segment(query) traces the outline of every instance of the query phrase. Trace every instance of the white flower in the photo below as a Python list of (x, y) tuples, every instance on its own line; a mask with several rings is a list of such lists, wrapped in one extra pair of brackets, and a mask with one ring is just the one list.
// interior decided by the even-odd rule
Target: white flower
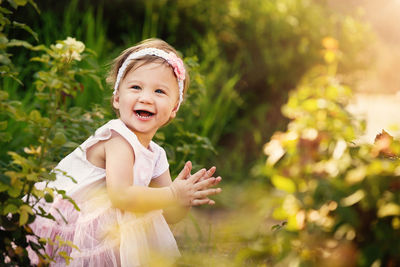
[(81, 55), (75, 51), (74, 51), (70, 54), (70, 58), (73, 60), (75, 60), (80, 61), (81, 59)]
[(85, 47), (84, 43), (78, 41), (74, 38), (69, 37), (65, 40), (61, 41), (57, 41), (57, 45), (51, 45), (51, 48), (55, 53), (53, 57), (58, 58), (62, 58), (60, 59), (67, 62), (71, 62), (73, 60), (81, 61), (80, 60), (82, 59), (81, 54), (84, 51)]
[(81, 42), (76, 40), (75, 38), (67, 37), (68, 38), (64, 41), (63, 41), (65, 45), (67, 45), (69, 48), (69, 50), (74, 51), (78, 53), (82, 53), (84, 51), (85, 47), (84, 43)]

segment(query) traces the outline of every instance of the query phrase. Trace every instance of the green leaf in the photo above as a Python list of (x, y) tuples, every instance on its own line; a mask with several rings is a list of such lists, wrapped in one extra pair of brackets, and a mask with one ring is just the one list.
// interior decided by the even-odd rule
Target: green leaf
[(31, 173), (27, 175), (26, 178), (28, 181), (36, 181), (38, 180), (38, 176), (37, 173)]
[(11, 151), (7, 153), (13, 158), (13, 164), (15, 164), (23, 167), (27, 165), (28, 160), (20, 155), (14, 152)]
[(11, 185), (11, 181), (10, 177), (1, 173), (0, 174), (0, 183), (3, 184), (7, 185)]
[(286, 177), (279, 175), (274, 175), (271, 179), (272, 184), (278, 189), (285, 191), (289, 193), (294, 193), (296, 190), (296, 186), (294, 182), (290, 179)]
[(53, 202), (53, 196), (50, 194), (46, 193), (44, 197), (45, 201), (49, 203)]
[(7, 129), (8, 121), (0, 121), (0, 130), (4, 130)]
[(16, 205), (12, 204), (8, 204), (4, 209), (3, 211), (3, 215), (8, 215), (6, 214), (11, 213), (13, 214), (17, 212), (18, 211), (18, 207)]
[(22, 210), (20, 213), (19, 224), (21, 226), (26, 224), (28, 220), (28, 212), (26, 210)]
[(62, 251), (58, 252), (58, 255), (64, 258), (65, 261), (68, 266), (70, 262), (72, 258), (73, 257), (70, 257), (65, 251)]
[(32, 0), (28, 0), (29, 3), (34, 7), (36, 11), (40, 14), (40, 11), (36, 3)]
[(75, 148), (79, 146), (79, 144), (75, 142), (67, 141), (69, 142), (66, 142), (63, 146), (63, 147), (70, 148)]
[(32, 209), (29, 205), (23, 204), (25, 205), (20, 206), (20, 211), (25, 211), (29, 214), (33, 215), (34, 213)]
[(13, 22), (13, 26), (19, 28), (20, 28), (30, 33), (37, 42), (39, 42), (38, 34), (31, 29), (32, 28), (27, 25), (26, 24), (14, 21)]
[(9, 185), (4, 184), (0, 183), (0, 192), (3, 192), (9, 189)]
[(14, 198), (19, 196), (20, 192), (20, 188), (13, 187), (9, 187), (7, 191), (9, 195), (9, 196), (14, 197)]
[(5, 90), (0, 90), (0, 100), (6, 100), (10, 97), (9, 96), (8, 92), (4, 91)]
[(5, 142), (9, 142), (12, 138), (12, 137), (11, 133), (7, 132), (2, 132), (4, 133), (0, 133), (0, 141)]
[(29, 43), (25, 41), (13, 39), (6, 45), (9, 47), (21, 47), (21, 46), (26, 48), (28, 49), (32, 48), (32, 45)]
[(65, 144), (67, 140), (64, 134), (64, 133), (61, 132), (57, 132), (54, 137), (52, 141), (52, 144), (55, 145), (61, 145)]
[(93, 50), (89, 48), (85, 47), (85, 52), (87, 52), (92, 55), (96, 57), (98, 56), (96, 52), (96, 51)]
[(16, 5), (21, 6), (25, 6), (26, 5), (28, 1), (26, 0), (12, 0)]
[(14, 9), (17, 9), (18, 7), (18, 3), (17, 5), (16, 1), (12, 0), (7, 0)]
[[(25, 24), (14, 21), (13, 22), (13, 26), (19, 28), (20, 28), (26, 31), (32, 35), (35, 39), (37, 41), (39, 41), (38, 36), (39, 35), (30, 28), (30, 27)], [(24, 0), (19, 0), (21, 1), (25, 1), (25, 5), (26, 3), (26, 1)]]
[[(52, 52), (51, 51), (49, 48), (44, 45), (36, 45), (38, 46), (33, 46), (31, 49), (34, 51), (42, 51), (48, 53)], [(48, 55), (47, 56), (48, 58)]]
[(29, 117), (32, 121), (37, 122), (41, 119), (41, 115), (39, 111), (37, 110), (32, 110), (29, 115)]
[(5, 8), (1, 7), (0, 8), (0, 12), (4, 14), (12, 14), (13, 12)]
[(99, 88), (99, 89), (103, 91), (104, 89), (102, 82), (101, 83), (101, 78), (96, 75), (92, 74), (88, 74), (88, 75), (91, 79), (95, 81)]
[(5, 65), (10, 65), (11, 63), (11, 61), (8, 56), (1, 54), (0, 55), (0, 63), (4, 64)]

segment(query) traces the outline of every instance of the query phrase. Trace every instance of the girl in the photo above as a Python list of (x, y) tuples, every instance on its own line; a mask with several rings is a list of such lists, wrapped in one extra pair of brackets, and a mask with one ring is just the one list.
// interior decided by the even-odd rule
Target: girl
[[(152, 140), (157, 130), (175, 117), (189, 84), (189, 78), (182, 61), (175, 50), (165, 42), (157, 39), (150, 39), (126, 50), (115, 60), (108, 79), (113, 85), (114, 90), (112, 104), (120, 119), (112, 120), (101, 127), (79, 147), (60, 162), (54, 170), (57, 174), (57, 179), (49, 185), (64, 190), (72, 197), (81, 210), (76, 210), (70, 202), (60, 199), (55, 200), (50, 207), (46, 207), (55, 216), (56, 222), (39, 217), (31, 226), (35, 234), (55, 241), (58, 234), (62, 239), (70, 241), (80, 249), (73, 249), (67, 246), (47, 245), (46, 253), (55, 258), (54, 266), (66, 266), (65, 258), (56, 255), (61, 251), (66, 255), (72, 257), (71, 266), (140, 266), (149, 264), (149, 260), (153, 255), (169, 257), (179, 256), (177, 245), (167, 223), (174, 223), (182, 219), (193, 205), (215, 204), (208, 196), (222, 192), (220, 188), (210, 188), (221, 181), (220, 177), (214, 178), (215, 166), (208, 170), (203, 169), (191, 175), (192, 164), (188, 161), (178, 176), (172, 183), (165, 151)], [(33, 264), (37, 258), (32, 254)]]

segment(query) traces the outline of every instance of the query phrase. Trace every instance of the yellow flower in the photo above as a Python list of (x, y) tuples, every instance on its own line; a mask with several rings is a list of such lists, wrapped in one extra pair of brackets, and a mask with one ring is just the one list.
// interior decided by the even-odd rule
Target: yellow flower
[(25, 153), (30, 154), (36, 155), (40, 155), (41, 151), (41, 146), (39, 146), (36, 148), (31, 145), (29, 148), (25, 147), (24, 150)]
[(338, 41), (335, 39), (331, 37), (326, 37), (322, 40), (322, 44), (325, 49), (330, 50), (337, 50), (339, 45)]

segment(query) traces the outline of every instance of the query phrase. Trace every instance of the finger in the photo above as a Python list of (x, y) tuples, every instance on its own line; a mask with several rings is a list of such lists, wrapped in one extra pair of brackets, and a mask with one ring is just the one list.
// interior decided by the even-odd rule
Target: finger
[(207, 188), (211, 187), (215, 185), (215, 182), (216, 178), (212, 177), (202, 181), (198, 181), (195, 185), (195, 187), (194, 187), (196, 191), (202, 190), (205, 189), (209, 189)]
[(216, 170), (216, 167), (214, 166), (212, 167), (206, 172), (206, 176), (207, 178), (212, 177)]
[(220, 183), (222, 179), (219, 175), (216, 179), (215, 177), (215, 180), (212, 186), (214, 186)]
[(211, 195), (219, 194), (222, 191), (221, 188), (210, 188), (212, 189), (207, 189), (195, 192), (194, 195), (195, 198), (198, 199), (206, 198)]
[(192, 206), (197, 206), (201, 205), (208, 204), (212, 201), (211, 200), (207, 198), (202, 198), (204, 199), (196, 199), (192, 200)]
[(223, 179), (219, 176), (215, 178), (213, 177), (209, 178), (207, 179), (211, 179), (211, 178), (214, 179), (213, 181), (209, 186), (209, 187), (218, 185), (221, 181)]
[(189, 177), (188, 180), (193, 183), (195, 183), (203, 176), (206, 171), (207, 170), (203, 168), (203, 169), (200, 170), (194, 174)]
[(175, 178), (178, 179), (182, 180), (184, 179), (189, 175), (190, 175), (191, 166), (191, 162), (189, 161), (187, 162), (186, 162), (184, 167), (177, 177)]
[(189, 168), (189, 172), (187, 176), (184, 178), (187, 179), (191, 176), (192, 165), (191, 161), (187, 161), (185, 165)]
[(211, 177), (212, 177), (212, 176), (215, 172), (216, 171), (216, 167), (214, 166), (210, 168), (199, 180), (200, 181), (206, 180), (207, 179)]

